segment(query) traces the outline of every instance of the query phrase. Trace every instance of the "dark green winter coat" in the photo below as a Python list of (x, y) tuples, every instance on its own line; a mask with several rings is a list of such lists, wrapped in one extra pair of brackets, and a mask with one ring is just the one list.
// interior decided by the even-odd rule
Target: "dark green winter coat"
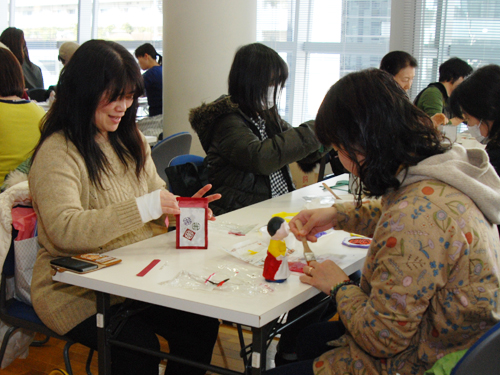
[(295, 128), (283, 120), (279, 123), (266, 123), (266, 128), (269, 139), (261, 140), (259, 131), (250, 119), (231, 101), (229, 96), (223, 96), (215, 101), (191, 110), (189, 119), (193, 128), (198, 135), (203, 148), (207, 155), (205, 160), (208, 170), (209, 181), (213, 186), (211, 193), (220, 193), (223, 197), (210, 205), (216, 216), (231, 211), (271, 198), (270, 174), (281, 169), (290, 191), (294, 190), (292, 179), (288, 165), (295, 161), (310, 163), (320, 159), (322, 155), (320, 151), (321, 146), (314, 133), (314, 122), (310, 121)]

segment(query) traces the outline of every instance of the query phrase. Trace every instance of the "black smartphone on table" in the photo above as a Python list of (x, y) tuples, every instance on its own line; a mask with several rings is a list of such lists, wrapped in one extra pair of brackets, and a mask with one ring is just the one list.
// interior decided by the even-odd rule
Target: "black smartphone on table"
[(98, 265), (81, 260), (70, 257), (60, 257), (52, 260), (49, 262), (53, 265), (65, 268), (79, 272), (83, 272), (98, 268)]

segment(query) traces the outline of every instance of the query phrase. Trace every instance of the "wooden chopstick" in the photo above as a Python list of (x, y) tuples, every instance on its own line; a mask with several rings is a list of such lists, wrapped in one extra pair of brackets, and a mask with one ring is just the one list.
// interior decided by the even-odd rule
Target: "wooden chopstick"
[(325, 188), (326, 189), (337, 199), (341, 200), (342, 198), (339, 197), (327, 184), (323, 182), (322, 184)]

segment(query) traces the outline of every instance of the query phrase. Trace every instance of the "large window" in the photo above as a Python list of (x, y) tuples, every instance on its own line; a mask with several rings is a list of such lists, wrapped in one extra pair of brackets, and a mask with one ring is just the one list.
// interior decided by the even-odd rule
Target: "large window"
[(391, 0), (259, 0), (257, 18), (257, 39), (281, 53), (285, 53), (290, 70), (290, 76), (287, 83), (286, 98), (280, 109), (285, 119), (295, 125), (315, 117), (320, 104), (330, 86), (347, 73), (370, 67), (378, 66), (381, 58), (389, 51)]
[[(287, 120), (296, 125), (315, 116), (322, 99), (330, 86), (347, 73), (370, 67), (378, 67), (381, 59), (389, 50), (390, 33), (397, 41), (399, 32), (405, 36), (396, 48), (410, 53), (418, 60), (419, 66), (410, 95), (412, 99), (430, 83), (439, 80), (438, 66), (451, 57), (461, 57), (475, 68), (490, 63), (500, 64), (500, 0), (398, 0), (402, 14), (391, 14), (391, 0), (258, 0), (257, 39), (285, 55), (291, 72), (287, 83), (286, 100), (282, 100), (280, 111)], [(391, 19), (403, 19), (402, 28), (391, 28)]]
[(41, 68), (44, 79), (45, 88), (56, 84), (60, 70), (63, 67), (57, 59), (59, 45), (65, 41), (77, 41), (78, 15), (78, 0), (65, 0), (61, 2), (30, 0), (11, 0), (15, 4), (14, 26), (23, 29), (29, 52), (30, 60)]
[(0, 0), (0, 14), (6, 9), (14, 9), (13, 16), (9, 17), (8, 25), (23, 29), (31, 61), (41, 67), (44, 80), (45, 89), (57, 82), (62, 65), (57, 59), (59, 46), (66, 41), (75, 41), (81, 44), (87, 40), (94, 38), (99, 38), (117, 41), (123, 45), (132, 53), (139, 45), (147, 42), (152, 43), (160, 54), (162, 54), (163, 24), (162, 7), (162, 0), (134, 0), (128, 1), (108, 0)]
[(100, 0), (98, 4), (98, 10), (97, 15), (98, 25), (97, 38), (119, 41), (160, 41), (164, 38), (162, 34), (163, 30), (162, 0), (140, 0), (128, 1), (106, 0)]
[(413, 98), (431, 82), (439, 81), (438, 69), (439, 65), (451, 57), (458, 57), (466, 61), (475, 68), (491, 63), (500, 64), (500, 1), (496, 0), (423, 0), (415, 3), (415, 8), (413, 14), (415, 26), (414, 48), (413, 53), (420, 64), (411, 94)]
[[(290, 76), (280, 104), (280, 110), (285, 119), (295, 125), (314, 117), (328, 88), (346, 73), (370, 67), (378, 67), (381, 59), (389, 50), (389, 44), (394, 49), (406, 50), (417, 58), (419, 66), (410, 95), (412, 100), (428, 83), (438, 81), (438, 66), (450, 57), (456, 56), (468, 61), (474, 68), (490, 63), (500, 64), (500, 0), (398, 0), (392, 3), (397, 11), (391, 13), (391, 0), (257, 0), (257, 40), (277, 50), (289, 65)], [(31, 60), (42, 68), (46, 87), (56, 83), (62, 65), (57, 60), (59, 46), (65, 41), (72, 40), (81, 43), (92, 38), (104, 38), (118, 41), (131, 51), (141, 44), (150, 41), (162, 55), (163, 26), (162, 21), (162, 0), (0, 0), (0, 22), (23, 29), (25, 33)], [(394, 43), (404, 33), (402, 40)], [(400, 25), (395, 21), (403, 19)]]

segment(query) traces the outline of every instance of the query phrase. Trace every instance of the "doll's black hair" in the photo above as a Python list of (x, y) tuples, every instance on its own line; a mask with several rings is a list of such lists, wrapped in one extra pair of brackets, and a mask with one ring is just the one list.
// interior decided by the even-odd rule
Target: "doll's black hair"
[(272, 238), (280, 228), (283, 223), (285, 221), (283, 218), (279, 217), (273, 217), (268, 223), (267, 227), (268, 233), (269, 233)]

